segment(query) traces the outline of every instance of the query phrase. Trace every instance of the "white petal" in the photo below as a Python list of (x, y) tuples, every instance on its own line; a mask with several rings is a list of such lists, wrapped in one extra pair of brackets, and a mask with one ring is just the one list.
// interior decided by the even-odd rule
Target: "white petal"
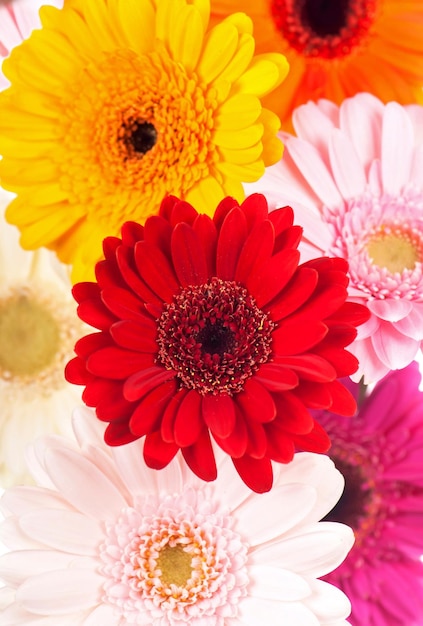
[(83, 626), (116, 626), (119, 622), (119, 617), (113, 606), (106, 605), (102, 604), (95, 608), (90, 614), (83, 622)]
[(251, 596), (265, 600), (284, 601), (298, 601), (308, 597), (311, 593), (310, 585), (306, 582), (304, 578), (289, 570), (267, 565), (253, 565), (248, 568), (248, 572), (251, 583)]
[(254, 564), (266, 564), (294, 571), (299, 574), (318, 577), (325, 575), (337, 567), (345, 558), (354, 543), (354, 536), (352, 531), (348, 526), (333, 522), (321, 522), (304, 529), (296, 536), (284, 538), (280, 541), (275, 541), (266, 546), (257, 548), (249, 557)]
[(80, 454), (71, 450), (60, 448), (46, 450), (45, 465), (58, 491), (76, 508), (85, 514), (98, 519), (106, 520), (114, 516), (123, 508), (127, 506), (127, 502), (116, 487), (100, 470), (94, 463)]
[(95, 563), (93, 560), (54, 550), (23, 550), (3, 554), (0, 558), (0, 576), (7, 582), (13, 585), (18, 586), (24, 582), (27, 578), (50, 570), (65, 569), (72, 567), (95, 567)]
[(300, 139), (291, 136), (286, 143), (285, 147), (289, 152), (298, 168), (314, 191), (325, 205), (331, 208), (335, 208), (343, 206), (343, 199), (338, 190), (327, 168), (323, 162), (317, 148)]
[(239, 614), (238, 619), (243, 626), (279, 626), (283, 625), (290, 626), (320, 626), (319, 622), (312, 612), (301, 603), (295, 602), (279, 602), (264, 600), (249, 597), (241, 600), (239, 604)]
[(42, 615), (63, 615), (89, 609), (100, 602), (104, 580), (101, 576), (89, 570), (81, 569), (61, 570), (46, 573), (27, 579), (24, 584), (19, 587), (16, 594), (16, 598), (26, 610)]
[(43, 545), (30, 537), (26, 533), (25, 534), (20, 526), (18, 517), (12, 516), (5, 519), (0, 526), (0, 542), (6, 546), (11, 550), (30, 549), (43, 548)]
[(228, 507), (231, 511), (235, 511), (245, 500), (251, 496), (251, 491), (240, 479), (238, 474), (235, 469), (233, 464), (229, 459), (227, 455), (222, 453), (220, 449), (215, 452), (218, 470), (218, 475), (217, 479), (213, 484), (213, 488), (216, 494), (216, 499), (223, 505)]
[(338, 588), (326, 582), (319, 580), (313, 580), (309, 582), (314, 593), (304, 602), (315, 614), (321, 622), (330, 623), (337, 622), (346, 618), (350, 615), (351, 609), (351, 605), (349, 600), (345, 594)]
[(353, 144), (346, 135), (337, 129), (334, 129), (330, 137), (329, 152), (331, 165), (334, 178), (340, 192), (344, 198), (352, 198), (360, 195), (365, 192), (366, 182), (366, 178), (363, 166), (356, 152)]
[(90, 444), (94, 446), (105, 447), (103, 437), (105, 429), (105, 424), (99, 421), (96, 416), (94, 409), (84, 406), (80, 406), (75, 409), (72, 415), (72, 424), (73, 432), (81, 449), (84, 450), (84, 446)]
[(386, 105), (383, 118), (382, 141), (382, 175), (384, 190), (387, 193), (395, 195), (400, 193), (404, 185), (408, 183), (410, 179), (413, 154), (414, 135), (411, 120), (402, 106), (395, 102), (391, 102)]
[(43, 509), (23, 515), (20, 519), (20, 525), (23, 531), (30, 537), (44, 545), (52, 548), (76, 554), (93, 556), (97, 554), (97, 547), (103, 536), (103, 532), (101, 524), (95, 520), (90, 519), (79, 513), (68, 511), (59, 511), (52, 509)]
[(315, 504), (317, 495), (315, 489), (308, 485), (290, 484), (286, 485), (274, 486), (270, 492), (264, 494), (256, 495), (243, 503), (239, 506), (236, 521), (236, 530), (253, 546), (258, 545), (274, 538), (282, 535), (296, 525), (303, 521)]
[(3, 495), (1, 501), (1, 509), (4, 514), (8, 514), (21, 515), (42, 508), (50, 508), (67, 510), (71, 510), (71, 506), (56, 492), (41, 487), (31, 486), (20, 486), (7, 489)]

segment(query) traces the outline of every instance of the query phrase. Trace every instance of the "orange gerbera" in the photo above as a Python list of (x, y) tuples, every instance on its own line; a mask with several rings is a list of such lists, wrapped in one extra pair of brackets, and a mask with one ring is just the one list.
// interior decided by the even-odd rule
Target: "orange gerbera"
[(292, 68), (282, 90), (276, 89), (263, 103), (279, 114), (286, 127), (293, 109), (311, 99), (326, 98), (339, 104), (344, 98), (362, 91), (374, 93), (384, 102), (395, 100), (403, 104), (422, 101), (423, 69), (423, 3), (418, 0), (256, 0), (247, 7), (242, 0), (211, 0), (213, 18), (217, 19), (234, 11), (245, 10), (253, 18), (257, 52), (276, 51), (285, 54)]

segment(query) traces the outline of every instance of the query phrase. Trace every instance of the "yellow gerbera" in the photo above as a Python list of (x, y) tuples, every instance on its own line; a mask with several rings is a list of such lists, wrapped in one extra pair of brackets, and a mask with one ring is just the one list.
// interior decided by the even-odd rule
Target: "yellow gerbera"
[(18, 194), (7, 210), (7, 219), (21, 229), (21, 245), (30, 250), (42, 245), (55, 250), (62, 261), (74, 264), (74, 280), (90, 278), (86, 270), (100, 257), (102, 238), (118, 232), (123, 221), (130, 219), (141, 221), (156, 210), (166, 193), (178, 195), (207, 213), (226, 195), (243, 198), (242, 182), (258, 180), (266, 166), (281, 158), (282, 146), (276, 135), (280, 125), (277, 115), (262, 107), (261, 97), (281, 83), (289, 67), (281, 54), (255, 55), (251, 19), (241, 12), (230, 16), (209, 29), (210, 0), (67, 0), (63, 9), (43, 7), (40, 12), (42, 27), (15, 49), (2, 67), (12, 86), (0, 95), (0, 177), (4, 187)]
[[(288, 128), (290, 116), (294, 108), (310, 100), (326, 98), (340, 104), (342, 100), (361, 91), (373, 93), (385, 102), (392, 100), (405, 104), (422, 101), (423, 69), (423, 2), (419, 0), (255, 0), (248, 5), (247, 11), (253, 20), (257, 52), (277, 51), (286, 55), (291, 68), (283, 90), (277, 89), (264, 99), (264, 104), (279, 114), (283, 124)], [(224, 16), (245, 6), (244, 0), (211, 0), (211, 12), (212, 20), (220, 19)]]

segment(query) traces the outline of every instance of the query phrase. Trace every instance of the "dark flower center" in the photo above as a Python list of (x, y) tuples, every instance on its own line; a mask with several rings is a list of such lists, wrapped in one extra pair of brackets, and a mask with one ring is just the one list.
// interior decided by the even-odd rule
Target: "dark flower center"
[(340, 499), (333, 509), (326, 515), (323, 521), (331, 521), (340, 522), (348, 525), (354, 530), (359, 530), (363, 522), (369, 515), (374, 503), (374, 488), (366, 477), (360, 464), (353, 464), (341, 459), (333, 459), (338, 470), (343, 474), (345, 481), (345, 486), (344, 491)]
[(213, 394), (226, 393), (232, 395), (241, 391), (247, 379), (251, 377), (261, 364), (267, 362), (271, 355), (272, 332), (275, 327), (274, 322), (256, 304), (245, 288), (235, 282), (212, 278), (209, 282), (199, 286), (189, 286), (182, 290), (164, 310), (158, 322), (158, 342), (159, 348), (158, 361), (165, 367), (176, 371), (183, 386), (190, 389), (195, 389), (201, 394)]
[(375, 19), (377, 0), (271, 0), (271, 12), (277, 28), (292, 47), (305, 56), (324, 58), (337, 58), (347, 56), (359, 45), (368, 33)]
[(157, 140), (157, 132), (153, 124), (146, 122), (138, 122), (137, 120), (134, 124), (129, 140), (135, 152), (144, 154), (153, 148)]

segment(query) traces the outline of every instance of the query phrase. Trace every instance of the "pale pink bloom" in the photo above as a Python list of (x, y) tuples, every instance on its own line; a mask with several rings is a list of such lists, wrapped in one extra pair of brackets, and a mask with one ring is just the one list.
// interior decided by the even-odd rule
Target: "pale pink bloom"
[(159, 473), (144, 465), (139, 442), (111, 449), (104, 446), (101, 428), (88, 408), (75, 413), (74, 424), (78, 445), (55, 435), (41, 440), (29, 451), (28, 462), (39, 487), (17, 487), (7, 490), (2, 499), (2, 510), (6, 518), (1, 528), (1, 538), (10, 551), (0, 558), (0, 574), (6, 584), (0, 600), (3, 606), (1, 624), (111, 626), (137, 625), (144, 626), (281, 626), (345, 626), (350, 607), (348, 599), (336, 587), (317, 579), (342, 563), (354, 540), (350, 527), (334, 522), (318, 522), (337, 503), (343, 488), (343, 478), (327, 456), (299, 452), (289, 466), (275, 466), (275, 482), (271, 493), (255, 494), (245, 486), (226, 457), (221, 458), (217, 481), (207, 484), (195, 477), (177, 457)]
[[(13, 48), (21, 43), (24, 39), (28, 38), (33, 29), (40, 27), (39, 9), (43, 5), (52, 5), (60, 8), (63, 4), (63, 0), (0, 0), (0, 59), (7, 57)], [(0, 71), (0, 89), (6, 88), (10, 83)]]
[(325, 100), (300, 106), (293, 114), (293, 123), (297, 136), (284, 134), (285, 152), (282, 161), (268, 169), (262, 179), (253, 185), (246, 186), (248, 192), (259, 191), (266, 195), (271, 205), (280, 206), (284, 203), (294, 206), (297, 221), (304, 226), (304, 241), (302, 245), (302, 258), (324, 255), (345, 257), (350, 263), (350, 299), (367, 305), (371, 313), (370, 320), (358, 328), (358, 338), (349, 348), (361, 362), (354, 379), (358, 381), (363, 374), (366, 382), (376, 382), (390, 370), (404, 368), (415, 358), (423, 338), (423, 108), (417, 105), (403, 107), (393, 102), (386, 105), (370, 94), (360, 94), (344, 101), (339, 107)]

